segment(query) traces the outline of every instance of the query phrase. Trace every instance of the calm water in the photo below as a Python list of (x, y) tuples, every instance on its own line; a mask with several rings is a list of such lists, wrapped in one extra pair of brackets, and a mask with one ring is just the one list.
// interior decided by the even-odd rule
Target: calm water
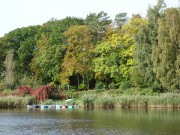
[(96, 109), (92, 110), (82, 109), (75, 109), (67, 110), (69, 109), (55, 110), (33, 110), (29, 111), (25, 110), (20, 110), (14, 109), (16, 110), (0, 110), (0, 134), (4, 135), (9, 134), (15, 135), (19, 135), (23, 134), (24, 135), (29, 134), (33, 135), (40, 134), (44, 135), (44, 134), (48, 135), (53, 134), (51, 135), (62, 134), (74, 134), (72, 135), (81, 134), (93, 134), (97, 135), (102, 134), (108, 134), (106, 135), (114, 134), (119, 135), (117, 134), (128, 135), (180, 135), (180, 110), (148, 109), (150, 110), (140, 109), (132, 109), (128, 110), (118, 109), (110, 110)]

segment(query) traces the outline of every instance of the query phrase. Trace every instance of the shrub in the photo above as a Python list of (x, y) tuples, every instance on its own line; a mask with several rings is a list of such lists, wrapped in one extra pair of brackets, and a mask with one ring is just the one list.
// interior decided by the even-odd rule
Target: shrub
[(13, 91), (9, 90), (5, 90), (3, 91), (2, 91), (0, 96), (2, 97), (7, 96), (9, 96), (13, 94)]
[(71, 85), (70, 87), (70, 91), (73, 92), (75, 92), (77, 90), (77, 86)]
[(6, 89), (7, 88), (5, 82), (1, 80), (0, 83), (0, 93)]
[(78, 88), (80, 90), (86, 90), (87, 89), (87, 85), (84, 83), (82, 84), (80, 84)]
[(115, 89), (116, 88), (116, 84), (113, 82), (109, 84), (108, 87), (110, 89)]
[(28, 94), (30, 95), (32, 91), (33, 90), (26, 86), (21, 86), (19, 87), (18, 87), (16, 91), (14, 91), (13, 95), (22, 96), (24, 96)]
[(59, 94), (60, 92), (61, 91), (53, 86), (55, 85), (52, 85), (48, 86), (43, 86), (37, 89), (32, 90), (31, 95), (35, 97), (37, 101), (43, 100), (42, 101), (49, 99), (47, 98), (50, 98), (51, 95), (55, 94)]
[(33, 78), (26, 75), (22, 75), (24, 76), (19, 76), (20, 80), (19, 78), (19, 84), (18, 85), (22, 86), (26, 86), (30, 88), (37, 88), (41, 86), (41, 82), (36, 79)]
[(125, 81), (127, 82), (123, 82), (120, 86), (120, 89), (125, 90), (131, 88), (131, 86), (132, 86), (130, 81)]
[(63, 84), (62, 86), (61, 84), (61, 89), (64, 90), (68, 90), (68, 84)]
[(95, 88), (97, 89), (101, 89), (105, 88), (105, 84), (102, 82), (98, 82), (97, 84), (96, 82)]
[(22, 86), (18, 87), (16, 91), (14, 91), (13, 95), (20, 96), (31, 95), (31, 96), (35, 97), (38, 102), (42, 100), (43, 101), (47, 100), (48, 99), (56, 99), (54, 100), (60, 99), (60, 96), (59, 96), (61, 93), (60, 89), (58, 89), (52, 84), (48, 86), (43, 86), (36, 89), (30, 89), (30, 88), (26, 86)]

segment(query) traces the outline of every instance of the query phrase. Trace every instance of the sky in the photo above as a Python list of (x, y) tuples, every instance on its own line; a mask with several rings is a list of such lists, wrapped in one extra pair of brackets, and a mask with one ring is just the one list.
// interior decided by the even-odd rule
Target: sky
[[(154, 6), (157, 2), (157, 0), (0, 0), (0, 37), (5, 36), (3, 35), (17, 28), (26, 27), (32, 25), (41, 25), (46, 22), (50, 20), (52, 18), (59, 20), (69, 16), (84, 18), (90, 13), (98, 13), (101, 11), (107, 12), (109, 16), (113, 19), (117, 13), (126, 12), (130, 18), (132, 14), (140, 13), (143, 17), (145, 17), (149, 5)], [(180, 6), (178, 0), (164, 0), (168, 7), (176, 7)]]

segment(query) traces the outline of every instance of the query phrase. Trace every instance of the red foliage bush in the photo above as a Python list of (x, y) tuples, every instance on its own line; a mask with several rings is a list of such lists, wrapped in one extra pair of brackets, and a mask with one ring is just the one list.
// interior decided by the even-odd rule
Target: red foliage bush
[(40, 100), (44, 101), (48, 99), (61, 100), (65, 99), (72, 98), (76, 95), (73, 94), (73, 92), (67, 91), (62, 91), (61, 89), (57, 89), (53, 84), (48, 86), (43, 86), (36, 89), (31, 89), (26, 86), (22, 86), (18, 87), (16, 91), (14, 91), (13, 95), (21, 96), (25, 96), (28, 95), (32, 96), (36, 98), (37, 102), (42, 101)]
[(31, 89), (26, 86), (22, 86), (18, 87), (16, 91), (14, 91), (13, 95), (21, 96), (30, 95), (36, 98), (37, 101), (42, 101), (40, 100), (44, 101), (50, 98), (53, 98), (53, 95), (56, 95), (56, 97), (59, 96), (58, 99), (61, 99), (59, 100), (64, 99), (64, 97), (62, 98), (62, 96), (60, 96), (62, 93), (60, 89), (57, 89), (53, 84), (48, 86), (43, 86), (36, 89)]
[(59, 94), (59, 92), (60, 90), (55, 88), (54, 85), (49, 85), (51, 86), (43, 86), (37, 89), (33, 90), (32, 91), (30, 94), (35, 97), (37, 101), (43, 100), (42, 101), (49, 99), (53, 94)]
[(21, 86), (19, 87), (18, 87), (16, 91), (14, 91), (13, 95), (22, 96), (24, 96), (31, 93), (32, 89), (31, 89), (26, 86)]

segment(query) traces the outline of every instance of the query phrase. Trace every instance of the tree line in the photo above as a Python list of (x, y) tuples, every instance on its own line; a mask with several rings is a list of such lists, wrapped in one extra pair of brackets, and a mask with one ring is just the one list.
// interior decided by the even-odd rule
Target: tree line
[(107, 13), (103, 12), (88, 14), (85, 19), (74, 17), (67, 17), (61, 20), (52, 19), (42, 25), (30, 26), (16, 29), (6, 34), (0, 38), (0, 80), (9, 88), (14, 88), (20, 85), (24, 85), (21, 80), (26, 77), (37, 81), (41, 84), (47, 84), (52, 83), (63, 86), (71, 85), (77, 89), (93, 89), (97, 83), (102, 83), (106, 86), (114, 84), (114, 89), (124, 84), (131, 86), (129, 87), (149, 88), (153, 88), (153, 90), (168, 90), (170, 91), (180, 89), (180, 8), (166, 8), (166, 5), (163, 0), (158, 0), (156, 5), (147, 9), (147, 18), (142, 18), (140, 14), (134, 14), (131, 19), (127, 17), (127, 13), (121, 13), (117, 14), (114, 20), (111, 20)]

